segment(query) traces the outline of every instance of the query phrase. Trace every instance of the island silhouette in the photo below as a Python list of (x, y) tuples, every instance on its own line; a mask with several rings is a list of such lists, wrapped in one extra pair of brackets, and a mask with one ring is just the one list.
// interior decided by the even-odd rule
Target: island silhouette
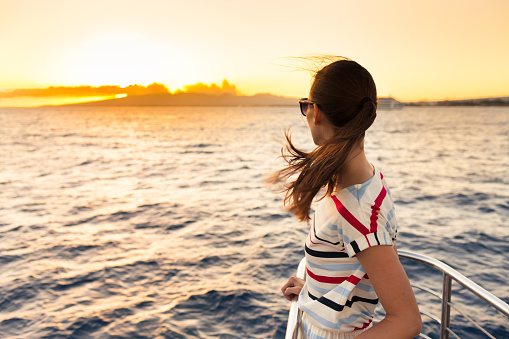
[[(34, 97), (41, 98), (58, 97), (83, 98), (77, 102), (55, 105), (45, 105), (49, 106), (292, 106), (296, 105), (298, 98), (267, 93), (260, 93), (252, 95), (245, 95), (240, 93), (235, 86), (224, 79), (221, 85), (199, 83), (183, 86), (183, 88), (172, 92), (163, 84), (155, 82), (146, 86), (136, 84), (123, 87), (117, 85), (89, 86), (52, 86), (45, 88), (29, 88), (15, 89), (8, 91), (0, 91), (0, 98)], [(391, 97), (378, 97), (378, 109), (398, 109), (406, 105), (417, 106), (509, 106), (509, 97), (499, 97), (468, 99), (428, 101), (429, 100), (401, 102)], [(91, 98), (87, 101), (83, 101), (83, 99)]]
[(296, 105), (296, 98), (292, 98), (265, 93), (256, 94), (251, 96), (243, 95), (224, 94), (216, 95), (197, 93), (190, 93), (183, 92), (174, 94), (168, 93), (151, 94), (139, 95), (129, 95), (125, 97), (106, 100), (94, 101), (63, 105), (60, 106), (287, 106)]
[(295, 105), (297, 98), (266, 93), (260, 93), (252, 95), (242, 95), (235, 86), (224, 79), (221, 85), (199, 83), (183, 86), (183, 89), (178, 89), (172, 93), (164, 84), (155, 83), (145, 86), (136, 84), (123, 87), (117, 85), (91, 86), (51, 86), (47, 88), (26, 88), (7, 91), (0, 91), (0, 98), (35, 97), (39, 98), (62, 97), (91, 98), (90, 102), (81, 100), (79, 102), (48, 106), (282, 106)]

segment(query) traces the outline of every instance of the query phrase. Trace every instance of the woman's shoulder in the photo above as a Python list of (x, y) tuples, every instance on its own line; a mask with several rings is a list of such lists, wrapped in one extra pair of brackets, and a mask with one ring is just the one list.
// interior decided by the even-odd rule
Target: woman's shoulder
[(377, 167), (373, 166), (374, 170), (372, 176), (364, 182), (362, 183), (352, 185), (345, 188), (333, 195), (337, 199), (342, 202), (346, 202), (350, 201), (359, 203), (367, 200), (371, 200), (372, 195), (377, 193), (384, 186), (383, 179), (383, 175)]
[(382, 173), (376, 168), (374, 174), (371, 178), (364, 183), (350, 186), (342, 190), (331, 196), (327, 205), (328, 215), (335, 214), (338, 219), (347, 219), (351, 215), (359, 219), (369, 219), (373, 211), (373, 207), (377, 210), (384, 209), (392, 209), (392, 199), (386, 199), (389, 195), (389, 191), (384, 182)]

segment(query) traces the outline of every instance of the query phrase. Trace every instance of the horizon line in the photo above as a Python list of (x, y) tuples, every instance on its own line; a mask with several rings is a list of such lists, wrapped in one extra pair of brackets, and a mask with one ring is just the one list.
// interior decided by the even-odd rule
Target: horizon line
[[(204, 93), (186, 92), (182, 92), (176, 93), (159, 93), (135, 95), (113, 96), (109, 96), (96, 100), (89, 100), (58, 104), (46, 104), (34, 106), (1, 106), (1, 97), (0, 100), (0, 108), (41, 108), (52, 107), (75, 106), (94, 106), (93, 103), (97, 103), (97, 106), (108, 107), (234, 107), (238, 106), (253, 107), (293, 107), (295, 104), (287, 102), (234, 103), (216, 103), (188, 104), (184, 103), (176, 104), (164, 104), (158, 103), (150, 104), (109, 104), (105, 105), (100, 103), (104, 102), (123, 101), (128, 98), (159, 95), (166, 95), (170, 96), (177, 95), (198, 95), (206, 97), (220, 97), (226, 95), (232, 97), (254, 97), (258, 95), (266, 95), (281, 99), (298, 100), (298, 97), (293, 97), (270, 93), (271, 92), (256, 93), (252, 95), (223, 93), (218, 95)], [(489, 106), (490, 101), (495, 102), (499, 99), (505, 99), (498, 105), (491, 106), (509, 106), (509, 96), (497, 96), (457, 99), (429, 100), (417, 100), (405, 101), (399, 100), (392, 96), (381, 96), (377, 99), (392, 99), (404, 105), (417, 106), (436, 106), (434, 104), (438, 104), (437, 106), (462, 106), (460, 105), (439, 105), (442, 103), (452, 103), (456, 102), (463, 103), (467, 106)], [(484, 100), (488, 100), (488, 104)]]
[[(179, 94), (195, 94), (214, 95), (231, 94), (237, 96), (253, 96), (261, 94), (268, 94), (288, 98), (299, 98), (299, 95), (291, 95), (269, 92), (257, 92), (253, 94), (244, 94), (233, 85), (225, 77), (221, 86), (214, 83), (207, 84), (200, 82), (183, 86), (172, 91), (163, 83), (154, 82), (148, 85), (131, 84), (126, 86), (116, 85), (98, 85), (100, 86), (86, 85), (69, 86), (63, 85), (50, 85), (46, 87), (0, 87), (0, 107), (8, 107), (6, 106), (1, 106), (1, 99), (22, 98), (45, 98), (58, 97), (95, 98), (102, 97), (102, 99), (86, 101), (85, 102), (108, 100), (120, 95), (129, 96), (135, 95), (168, 94), (172, 95)], [(437, 99), (420, 98), (420, 99), (401, 99), (391, 94), (378, 97), (380, 98), (393, 98), (404, 103), (431, 102), (472, 100), (505, 98), (509, 97), (509, 93), (506, 95), (495, 95), (463, 97), (458, 98), (444, 97)], [(27, 94), (15, 94), (15, 92), (34, 91), (41, 92), (55, 90), (67, 91), (67, 93)], [(83, 90), (92, 90), (89, 94), (84, 93)], [(76, 93), (71, 93), (72, 90), (76, 90)], [(60, 105), (51, 105), (52, 106), (62, 106)]]

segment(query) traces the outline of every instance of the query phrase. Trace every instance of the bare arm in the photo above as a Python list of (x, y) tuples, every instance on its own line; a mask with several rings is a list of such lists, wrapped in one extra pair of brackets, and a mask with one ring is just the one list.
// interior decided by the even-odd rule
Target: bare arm
[(381, 339), (385, 338), (392, 339), (402, 338), (403, 339), (413, 338), (419, 334), (422, 326), (420, 314), (413, 291), (407, 276), (400, 262), (395, 249), (391, 246), (382, 245), (369, 248), (357, 254), (358, 259), (368, 275), (374, 287), (380, 301), (386, 312), (386, 317), (380, 322), (356, 338), (363, 339), (374, 338)]

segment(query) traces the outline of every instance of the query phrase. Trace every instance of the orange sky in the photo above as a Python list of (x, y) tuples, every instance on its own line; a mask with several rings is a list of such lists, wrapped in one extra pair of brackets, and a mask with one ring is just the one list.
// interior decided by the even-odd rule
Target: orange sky
[[(167, 0), (131, 1), (6, 0), (0, 2), (0, 89), (39, 88), (54, 86), (148, 85), (154, 82), (164, 84), (172, 91), (197, 82), (221, 84), (225, 77), (244, 94), (264, 92), (301, 97), (307, 95), (310, 83), (309, 73), (292, 71), (280, 65), (289, 62), (285, 57), (322, 53), (347, 56), (359, 62), (369, 70), (375, 78), (380, 96), (391, 95), (401, 100), (446, 99), (509, 95), (509, 19), (509, 0), (458, 0), (417, 2), (405, 0), (383, 1), (372, 0), (362, 1), (226, 1)], [(0, 98), (0, 107), (13, 102), (34, 102), (32, 97)]]

